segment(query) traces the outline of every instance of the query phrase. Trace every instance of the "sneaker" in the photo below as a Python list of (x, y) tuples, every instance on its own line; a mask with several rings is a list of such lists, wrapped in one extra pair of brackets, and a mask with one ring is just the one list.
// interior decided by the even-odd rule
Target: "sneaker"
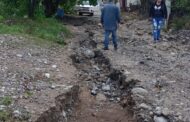
[(108, 47), (104, 47), (103, 50), (109, 50), (109, 48)]

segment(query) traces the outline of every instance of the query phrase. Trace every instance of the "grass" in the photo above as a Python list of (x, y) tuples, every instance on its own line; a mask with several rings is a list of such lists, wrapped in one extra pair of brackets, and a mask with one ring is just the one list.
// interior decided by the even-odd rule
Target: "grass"
[(6, 105), (7, 106), (11, 105), (13, 100), (12, 99), (11, 97), (7, 96), (5, 97), (3, 97), (1, 101), (0, 99), (0, 104)]
[(175, 27), (173, 28), (177, 30), (182, 29), (190, 29), (190, 23), (189, 19), (190, 21), (190, 16), (186, 16), (182, 17), (177, 17), (173, 20), (172, 25), (172, 27)]
[(3, 122), (9, 119), (10, 115), (10, 113), (6, 111), (0, 110), (0, 121), (4, 121)]
[(70, 37), (71, 35), (70, 31), (60, 22), (54, 19), (50, 18), (37, 19), (33, 20), (29, 19), (17, 18), (18, 19), (13, 19), (5, 20), (2, 22), (0, 22), (0, 34), (6, 34), (23, 35), (28, 35), (34, 37), (35, 37), (46, 40), (56, 42), (62, 44), (64, 44), (64, 39)]
[(24, 94), (24, 96), (28, 98), (32, 96), (34, 94), (32, 92), (28, 91), (27, 90)]

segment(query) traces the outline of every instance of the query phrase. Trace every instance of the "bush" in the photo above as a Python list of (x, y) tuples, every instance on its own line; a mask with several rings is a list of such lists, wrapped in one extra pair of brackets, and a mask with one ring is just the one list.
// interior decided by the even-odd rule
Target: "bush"
[(172, 25), (176, 30), (183, 29), (190, 29), (190, 23), (189, 19), (190, 21), (190, 16), (184, 16), (180, 18), (175, 18), (173, 21)]
[(190, 14), (189, 16), (190, 10), (190, 0), (173, 0), (172, 3), (172, 13), (171, 11), (172, 16), (171, 16), (173, 20), (172, 25), (175, 29), (179, 30), (180, 29), (190, 29)]
[(3, 16), (21, 16), (26, 15), (28, 10), (28, 5), (27, 7), (28, 3), (28, 0), (23, 0), (25, 1), (21, 0), (2, 0), (1, 3), (2, 3), (1, 6)]
[(0, 121), (2, 121), (3, 122), (8, 120), (10, 115), (11, 114), (6, 111), (0, 110)]
[(172, 3), (172, 14), (174, 14), (176, 16), (180, 16), (189, 15), (190, 11), (190, 0), (173, 0)]
[(8, 96), (4, 97), (0, 102), (0, 103), (7, 106), (11, 104), (12, 102), (12, 98)]
[(0, 21), (1, 23), (4, 19), (4, 18), (1, 14), (0, 16)]

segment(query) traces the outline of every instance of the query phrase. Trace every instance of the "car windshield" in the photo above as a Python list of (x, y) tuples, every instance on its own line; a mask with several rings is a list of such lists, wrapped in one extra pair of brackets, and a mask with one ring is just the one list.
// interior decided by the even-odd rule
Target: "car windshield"
[(90, 5), (89, 1), (83, 1), (83, 5)]

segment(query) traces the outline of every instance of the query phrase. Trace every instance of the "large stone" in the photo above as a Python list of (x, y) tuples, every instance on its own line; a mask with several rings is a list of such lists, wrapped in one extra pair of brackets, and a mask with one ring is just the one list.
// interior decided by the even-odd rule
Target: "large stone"
[(152, 107), (144, 103), (140, 104), (139, 107), (143, 109), (152, 110)]
[(97, 95), (97, 91), (93, 89), (91, 92), (92, 95)]
[(133, 88), (132, 91), (133, 95), (134, 94), (147, 95), (148, 93), (148, 91), (146, 89), (142, 88), (138, 87), (140, 88)]
[(110, 91), (111, 89), (109, 85), (103, 85), (102, 88), (103, 91)]
[(162, 110), (161, 107), (156, 107), (156, 111), (155, 112), (157, 115), (161, 115), (162, 114)]
[(84, 51), (84, 55), (88, 58), (94, 58), (95, 56), (95, 55), (94, 51), (87, 49)]
[(49, 79), (50, 78), (50, 74), (49, 73), (45, 73), (45, 77)]
[(154, 122), (168, 122), (168, 120), (164, 117), (163, 116), (157, 117), (159, 116), (154, 116)]
[(96, 100), (100, 102), (105, 101), (107, 100), (105, 95), (100, 93), (96, 96)]
[(162, 114), (166, 116), (167, 116), (171, 113), (170, 112), (168, 108), (164, 108), (162, 111)]

